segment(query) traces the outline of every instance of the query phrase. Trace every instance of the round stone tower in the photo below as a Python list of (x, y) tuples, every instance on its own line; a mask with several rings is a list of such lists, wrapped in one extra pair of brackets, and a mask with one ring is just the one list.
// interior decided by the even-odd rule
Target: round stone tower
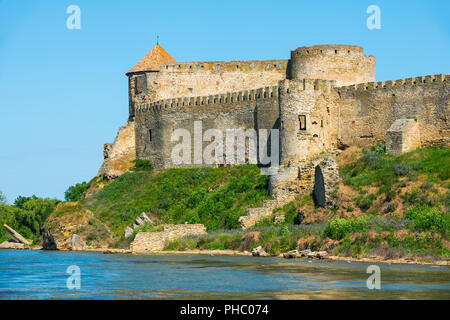
[(335, 80), (337, 86), (342, 86), (366, 82), (376, 82), (376, 60), (374, 56), (364, 56), (363, 47), (346, 45), (318, 45), (309, 47), (299, 47), (291, 52), (290, 68), (289, 73), (291, 79), (312, 79)]

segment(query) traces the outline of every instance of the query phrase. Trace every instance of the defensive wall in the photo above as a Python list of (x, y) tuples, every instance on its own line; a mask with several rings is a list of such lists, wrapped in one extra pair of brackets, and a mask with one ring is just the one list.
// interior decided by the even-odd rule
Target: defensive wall
[(359, 145), (371, 145), (386, 141), (386, 132), (396, 119), (414, 119), (419, 123), (420, 139), (420, 146), (434, 145), (436, 141), (442, 141), (442, 138), (449, 137), (450, 129), (448, 120), (449, 110), (449, 89), (450, 74), (438, 74), (397, 80), (393, 81), (371, 82), (337, 88), (335, 90), (338, 96), (337, 103), (339, 115), (337, 125), (340, 146)]
[(129, 75), (129, 82), (130, 120), (134, 117), (136, 105), (170, 98), (213, 95), (217, 94), (264, 87), (278, 85), (278, 81), (286, 78), (286, 73), (288, 60), (266, 60), (264, 61), (233, 61), (229, 62), (219, 61), (199, 62), (165, 63), (161, 65), (160, 71), (156, 72), (148, 72), (136, 73)]
[[(278, 105), (278, 87), (274, 86), (251, 90), (247, 90), (230, 93), (196, 97), (188, 97), (169, 99), (147, 103), (137, 104), (136, 109), (136, 152), (137, 158), (146, 159), (152, 161), (156, 168), (182, 167), (196, 165), (200, 166), (211, 165), (207, 163), (194, 163), (194, 148), (191, 149), (191, 155), (192, 165), (180, 164), (174, 164), (171, 157), (174, 146), (180, 143), (180, 141), (171, 141), (172, 134), (177, 129), (186, 129), (190, 134), (192, 147), (194, 143), (194, 121), (201, 121), (202, 127), (202, 134), (209, 129), (215, 129), (223, 131), (224, 139), (228, 129), (253, 129), (257, 130), (262, 129), (270, 130), (278, 127), (279, 110)], [(213, 141), (203, 141), (201, 136), (202, 142), (202, 151)]]

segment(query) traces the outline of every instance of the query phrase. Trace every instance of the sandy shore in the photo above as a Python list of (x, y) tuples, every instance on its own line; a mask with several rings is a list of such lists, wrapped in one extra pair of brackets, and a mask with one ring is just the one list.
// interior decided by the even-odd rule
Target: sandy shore
[[(149, 255), (153, 254), (170, 255), (196, 255), (225, 256), (233, 255), (238, 256), (252, 256), (251, 252), (245, 251), (244, 252), (235, 250), (201, 250), (197, 249), (193, 250), (177, 251), (152, 251), (140, 253), (134, 253), (128, 249), (102, 248), (93, 248), (85, 250), (81, 252), (102, 252), (105, 254), (136, 254)], [(367, 263), (375, 263), (398, 264), (432, 265), (439, 266), (448, 266), (450, 265), (449, 261), (438, 261), (428, 262), (410, 258), (406, 259), (386, 259), (383, 257), (357, 258), (334, 256), (329, 256), (324, 260), (356, 262)], [(17, 250), (42, 250), (42, 247), (35, 246), (33, 247), (14, 249)], [(273, 257), (283, 258), (282, 255), (274, 255)], [(63, 251), (72, 251), (70, 250), (60, 250)], [(257, 258), (263, 258), (262, 256)]]
[[(415, 259), (386, 259), (383, 257), (359, 258), (344, 257), (334, 256), (329, 256), (324, 260), (339, 261), (359, 262), (366, 263), (375, 263), (398, 264), (406, 264), (427, 265), (448, 266), (450, 261), (438, 261), (430, 262), (422, 261)], [(134, 253), (137, 254), (175, 254), (196, 255), (194, 254), (203, 255), (227, 255), (248, 256), (252, 256), (251, 252), (245, 251), (244, 252), (235, 250), (200, 250), (196, 250), (176, 251), (156, 251), (145, 253)], [(275, 255), (270, 257), (276, 257), (283, 258), (281, 254), (279, 255)], [(117, 253), (121, 253), (119, 250)]]

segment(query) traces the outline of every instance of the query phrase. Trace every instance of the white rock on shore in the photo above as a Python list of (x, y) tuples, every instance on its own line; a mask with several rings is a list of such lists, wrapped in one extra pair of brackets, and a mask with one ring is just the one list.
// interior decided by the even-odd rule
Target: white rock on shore
[(266, 257), (270, 255), (260, 246), (257, 247), (252, 250), (252, 254), (253, 256), (262, 257)]
[(11, 241), (6, 241), (0, 244), (0, 249), (23, 249), (25, 244), (16, 242)]
[(310, 249), (300, 251), (296, 250), (292, 250), (288, 252), (283, 254), (283, 257), (288, 259), (297, 258), (301, 258), (305, 257), (317, 259), (323, 259), (328, 257), (328, 253), (325, 251), (319, 251), (315, 252), (310, 250)]

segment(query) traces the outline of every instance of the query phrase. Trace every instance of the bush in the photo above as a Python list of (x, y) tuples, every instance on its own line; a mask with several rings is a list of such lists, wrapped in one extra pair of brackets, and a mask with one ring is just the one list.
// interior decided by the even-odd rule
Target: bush
[(69, 187), (65, 192), (65, 200), (68, 201), (79, 201), (87, 189), (88, 185), (86, 182), (83, 182)]
[(376, 199), (376, 195), (374, 194), (370, 194), (365, 197), (360, 198), (356, 200), (356, 203), (360, 209), (364, 212), (369, 209), (372, 205), (373, 201)]
[(6, 198), (0, 189), (0, 203), (6, 203)]
[(384, 213), (389, 213), (393, 212), (397, 209), (398, 205), (398, 203), (389, 203), (387, 207), (385, 208)]
[(385, 146), (385, 144), (381, 143), (377, 145), (372, 147), (371, 150), (376, 153), (379, 154), (384, 154), (386, 149)]
[(344, 238), (352, 233), (357, 232), (361, 232), (367, 230), (368, 224), (366, 218), (357, 218), (345, 219), (338, 218), (327, 221), (324, 232), (324, 235), (332, 239), (339, 240)]
[(363, 155), (362, 160), (366, 163), (369, 168), (370, 169), (374, 170), (375, 169), (379, 169), (383, 164), (383, 159), (380, 155), (379, 153), (375, 152), (371, 151), (373, 152), (368, 152)]
[(154, 169), (153, 165), (150, 161), (141, 159), (136, 159), (131, 162), (134, 163), (134, 165), (131, 170), (137, 172), (141, 172), (146, 171), (150, 172)]
[(408, 166), (403, 164), (399, 164), (394, 167), (394, 171), (396, 176), (404, 176), (408, 174), (410, 172), (411, 168)]
[(447, 233), (450, 225), (449, 217), (444, 215), (439, 209), (430, 207), (430, 206), (422, 204), (413, 206), (406, 211), (405, 217), (413, 221), (415, 229), (424, 231), (429, 230), (435, 230), (439, 231), (443, 233)]

